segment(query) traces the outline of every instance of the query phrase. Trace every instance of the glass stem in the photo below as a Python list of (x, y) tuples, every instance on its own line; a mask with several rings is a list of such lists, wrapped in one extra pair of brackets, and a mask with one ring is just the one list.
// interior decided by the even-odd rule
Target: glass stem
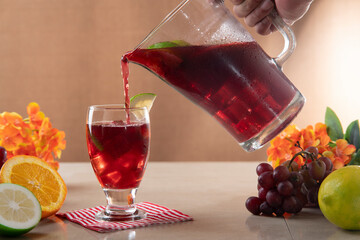
[(106, 196), (107, 204), (105, 211), (106, 216), (107, 215), (129, 215), (133, 214), (136, 210), (135, 202), (135, 198), (137, 190), (137, 188), (133, 188), (131, 189), (103, 189)]

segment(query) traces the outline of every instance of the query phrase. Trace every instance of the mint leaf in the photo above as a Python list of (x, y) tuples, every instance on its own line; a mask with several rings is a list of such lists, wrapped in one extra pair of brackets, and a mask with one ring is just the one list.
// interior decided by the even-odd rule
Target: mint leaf
[(359, 122), (360, 121), (356, 120), (352, 122), (351, 122), (347, 128), (346, 130), (345, 137), (345, 139), (349, 142), (347, 143), (353, 144), (358, 150), (360, 147), (360, 137)]
[(360, 150), (358, 150), (356, 154), (355, 152), (352, 157), (352, 160), (347, 164), (350, 165), (360, 165)]
[(331, 108), (327, 107), (325, 115), (325, 123), (327, 126), (327, 132), (331, 140), (335, 141), (338, 139), (343, 139), (344, 137), (343, 129), (339, 119), (335, 113)]

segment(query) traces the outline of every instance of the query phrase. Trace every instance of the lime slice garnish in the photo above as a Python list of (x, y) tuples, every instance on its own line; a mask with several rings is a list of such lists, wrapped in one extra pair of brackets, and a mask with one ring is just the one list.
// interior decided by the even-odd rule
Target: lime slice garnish
[(88, 133), (87, 133), (90, 137), (92, 142), (99, 151), (103, 151), (104, 149), (104, 148), (99, 140), (93, 135), (93, 133), (92, 135), (88, 129)]
[(140, 93), (142, 94), (138, 94), (132, 97), (131, 96), (130, 103), (130, 107), (137, 107), (141, 108), (142, 107), (146, 107), (149, 112), (151, 108), (156, 97), (156, 94), (152, 93)]
[(16, 184), (8, 183), (2, 183), (0, 186), (0, 235), (7, 236), (18, 236), (30, 231), (32, 229), (38, 224), (41, 218), (41, 207), (38, 200), (31, 191), (24, 187)]
[(187, 42), (183, 40), (172, 40), (174, 41), (170, 41), (160, 42), (156, 43), (148, 47), (148, 49), (153, 49), (165, 48), (178, 47), (187, 46), (191, 45)]
[(183, 40), (173, 40), (175, 41), (170, 41), (180, 47), (186, 46), (190, 46), (190, 43), (187, 42)]

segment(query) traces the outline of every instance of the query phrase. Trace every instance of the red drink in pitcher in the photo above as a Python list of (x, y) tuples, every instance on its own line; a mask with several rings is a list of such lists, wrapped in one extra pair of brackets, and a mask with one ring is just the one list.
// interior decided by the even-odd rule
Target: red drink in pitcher
[[(245, 142), (258, 134), (274, 121), (290, 103), (296, 94), (297, 90), (266, 53), (260, 47), (256, 42), (242, 42), (218, 45), (188, 46), (146, 49), (137, 49), (126, 54), (123, 58), (124, 79), (128, 76), (127, 61), (139, 64), (150, 70), (185, 96), (204, 109), (218, 120), (231, 134), (239, 143)], [(298, 112), (294, 112), (295, 114), (276, 128), (283, 129)], [(269, 139), (276, 137), (270, 134)], [(280, 131), (274, 131), (275, 135)]]
[(137, 188), (139, 185), (143, 176), (146, 165), (149, 143), (149, 123), (126, 123), (122, 121), (109, 122), (95, 122), (91, 124), (87, 124), (87, 138), (88, 150), (92, 166), (101, 185), (105, 189), (124, 189)]

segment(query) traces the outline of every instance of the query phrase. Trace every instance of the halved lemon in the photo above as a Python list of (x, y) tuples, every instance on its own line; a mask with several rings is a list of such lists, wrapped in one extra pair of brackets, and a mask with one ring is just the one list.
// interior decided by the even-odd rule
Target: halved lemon
[(22, 186), (16, 184), (6, 183), (2, 183), (0, 186), (0, 235), (7, 236), (18, 236), (30, 231), (32, 229), (38, 224), (41, 218), (42, 213), (40, 203), (31, 191)]
[(67, 193), (67, 189), (65, 184), (59, 173), (46, 162), (38, 158), (33, 156), (17, 155), (7, 160), (1, 169), (0, 174), (0, 183), (14, 183), (25, 187), (31, 191), (36, 197), (41, 205), (42, 213), (42, 218), (50, 216), (56, 213), (61, 207), (65, 199)]

